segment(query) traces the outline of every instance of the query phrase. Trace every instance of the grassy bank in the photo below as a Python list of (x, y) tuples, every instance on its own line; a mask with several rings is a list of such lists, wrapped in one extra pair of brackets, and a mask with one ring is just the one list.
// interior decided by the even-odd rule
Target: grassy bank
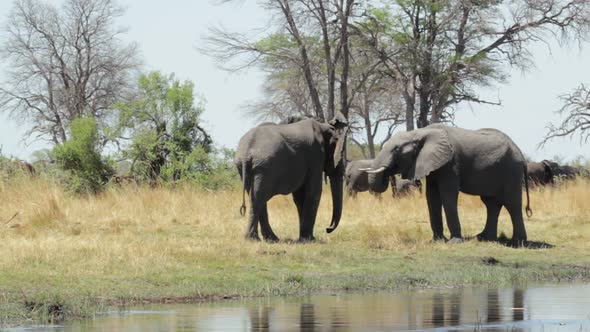
[[(315, 228), (317, 242), (305, 244), (294, 243), (298, 233), (296, 210), (289, 196), (275, 197), (269, 205), (270, 223), (282, 241), (277, 244), (247, 242), (243, 237), (247, 220), (239, 215), (241, 192), (200, 192), (186, 188), (177, 190), (128, 187), (111, 189), (98, 197), (78, 198), (70, 196), (57, 186), (41, 179), (19, 179), (0, 184), (0, 325), (31, 319), (72, 318), (89, 315), (110, 305), (122, 305), (146, 301), (194, 301), (236, 296), (284, 295), (329, 290), (379, 290), (416, 286), (420, 287), (457, 286), (471, 284), (506, 284), (545, 280), (590, 279), (590, 183), (582, 181), (552, 189), (532, 190), (531, 197), (534, 216), (526, 221), (529, 239), (556, 245), (550, 249), (512, 249), (496, 243), (480, 243), (474, 241), (453, 245), (432, 242), (425, 199), (418, 195), (395, 201), (387, 194), (380, 202), (367, 194), (359, 194), (356, 200), (347, 199), (340, 228), (328, 236), (323, 229), (328, 226), (331, 212), (329, 192), (323, 197)], [(481, 230), (485, 222), (485, 210), (478, 197), (460, 196), (460, 212), (465, 236), (473, 236)], [(502, 211), (499, 231), (511, 235), (511, 224), (507, 213)]]

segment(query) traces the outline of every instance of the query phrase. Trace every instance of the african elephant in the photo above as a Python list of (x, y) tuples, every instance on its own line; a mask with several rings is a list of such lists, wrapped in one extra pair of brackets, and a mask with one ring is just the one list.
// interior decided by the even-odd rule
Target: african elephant
[(552, 168), (547, 160), (543, 160), (542, 162), (527, 162), (527, 173), (528, 179), (531, 184), (538, 185), (543, 185), (554, 184), (553, 176), (554, 176)]
[(395, 176), (392, 176), (392, 187), (393, 197), (397, 197), (409, 195), (413, 190), (417, 190), (422, 194), (422, 185), (421, 180), (414, 180), (416, 181), (405, 179), (396, 179)]
[(573, 180), (580, 176), (583, 177), (590, 177), (590, 172), (586, 168), (578, 166), (562, 165), (552, 161), (544, 160), (549, 166), (553, 172), (553, 176), (560, 180)]
[(299, 241), (314, 240), (313, 230), (322, 191), (323, 172), (330, 178), (333, 208), (331, 225), (325, 230), (330, 233), (337, 228), (342, 212), (343, 179), (344, 169), (342, 157), (348, 123), (342, 114), (338, 113), (329, 123), (322, 123), (313, 119), (297, 119), (285, 124), (267, 124), (253, 128), (244, 135), (240, 140), (235, 159), (235, 163), (243, 183), (243, 201), (240, 211), (243, 216), (245, 212), (245, 191), (249, 194), (251, 206), (246, 238), (258, 240), (258, 223), (260, 223), (262, 237), (268, 241), (279, 241), (269, 225), (267, 209), (267, 201), (277, 194), (292, 194), (299, 216)]
[(345, 181), (347, 192), (349, 196), (356, 197), (357, 192), (362, 192), (369, 191), (368, 174), (361, 169), (365, 168), (370, 167), (372, 163), (372, 159), (362, 159), (360, 160), (354, 160), (348, 162), (345, 170)]
[(527, 238), (522, 212), (522, 183), (524, 178), (527, 197), (526, 213), (532, 215), (529, 200), (526, 160), (518, 147), (506, 134), (494, 129), (467, 130), (439, 124), (435, 124), (424, 128), (396, 134), (386, 142), (374, 161), (369, 176), (369, 183), (373, 191), (380, 192), (386, 191), (388, 183), (387, 178), (394, 174), (401, 174), (404, 179), (416, 180), (426, 177), (426, 197), (434, 240), (446, 239), (443, 234), (442, 211), (443, 206), (452, 242), (462, 242), (462, 234), (457, 209), (458, 193), (462, 192), (467, 194), (480, 196), (487, 209), (487, 217), (485, 227), (477, 237), (481, 240), (497, 240), (498, 215), (503, 205), (511, 215), (513, 230), (512, 244), (520, 245), (526, 242)]

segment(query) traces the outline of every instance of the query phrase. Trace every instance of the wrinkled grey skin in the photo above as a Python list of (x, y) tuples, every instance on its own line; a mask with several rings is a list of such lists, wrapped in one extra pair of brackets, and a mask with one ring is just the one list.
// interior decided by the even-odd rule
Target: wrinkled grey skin
[[(339, 112), (330, 123), (321, 123), (313, 119), (297, 119), (295, 123), (279, 124), (264, 123), (264, 125), (253, 128), (242, 137), (236, 152), (235, 163), (244, 185), (244, 192), (248, 192), (251, 205), (246, 238), (259, 240), (258, 227), (259, 222), (262, 236), (266, 241), (279, 241), (269, 225), (267, 209), (267, 201), (277, 194), (293, 194), (293, 198), (298, 211), (300, 228), (299, 241), (314, 240), (313, 230), (322, 191), (323, 172), (329, 177), (332, 191), (333, 212), (331, 225), (327, 229), (328, 234), (338, 227), (341, 215), (344, 167), (341, 158), (346, 135), (347, 125), (346, 119)], [(240, 213), (245, 213), (245, 198), (244, 196)]]
[(528, 179), (530, 184), (534, 185), (538, 185), (542, 186), (554, 184), (554, 174), (552, 168), (547, 160), (543, 160), (542, 162), (527, 162), (527, 173)]
[(356, 197), (357, 192), (362, 192), (369, 191), (368, 175), (365, 171), (359, 170), (365, 168), (370, 168), (373, 160), (371, 159), (363, 159), (359, 160), (348, 161), (345, 172), (345, 179), (346, 189), (349, 196)]
[[(368, 173), (361, 169), (371, 168), (373, 160), (371, 159), (358, 160), (348, 161), (347, 164), (345, 174), (345, 181), (347, 192), (349, 196), (355, 198), (358, 192), (370, 191), (368, 192), (381, 200), (381, 193), (377, 193), (371, 190), (368, 181)], [(399, 189), (403, 196), (410, 188), (407, 184), (403, 183), (399, 186), (396, 186), (395, 178), (391, 176), (392, 192), (392, 196), (397, 198), (398, 194), (395, 191)]]
[(421, 180), (414, 180), (416, 181), (405, 179), (395, 179), (396, 176), (392, 177), (393, 195), (395, 197), (399, 197), (409, 195), (412, 191), (417, 190), (422, 194), (422, 184)]
[(393, 174), (401, 174), (404, 179), (416, 180), (426, 177), (426, 195), (434, 240), (446, 239), (443, 234), (442, 211), (443, 206), (452, 242), (462, 242), (462, 234), (457, 209), (458, 192), (473, 195), (479, 195), (487, 208), (487, 216), (485, 228), (477, 237), (481, 240), (496, 240), (498, 216), (503, 205), (511, 215), (513, 227), (513, 245), (521, 245), (526, 242), (527, 238), (522, 211), (522, 183), (524, 177), (527, 196), (527, 214), (531, 213), (528, 197), (528, 184), (526, 178), (526, 161), (520, 150), (508, 136), (495, 129), (468, 130), (439, 124), (435, 124), (424, 128), (396, 134), (387, 142), (374, 160), (372, 167), (375, 171), (385, 169), (379, 173), (370, 174), (369, 181), (372, 190), (382, 192), (386, 190), (388, 183), (387, 178)]

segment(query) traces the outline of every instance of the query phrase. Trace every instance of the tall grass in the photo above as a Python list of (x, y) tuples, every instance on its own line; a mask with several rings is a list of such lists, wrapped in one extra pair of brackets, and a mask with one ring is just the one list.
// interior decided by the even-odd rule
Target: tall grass
[[(295, 244), (298, 233), (296, 209), (290, 196), (277, 196), (269, 202), (270, 224), (282, 241), (276, 244), (243, 240), (247, 219), (240, 216), (241, 192), (199, 191), (189, 187), (170, 189), (129, 186), (111, 188), (97, 196), (77, 197), (69, 194), (47, 179), (22, 177), (0, 183), (0, 312), (13, 312), (0, 317), (0, 322), (31, 315), (38, 310), (48, 313), (47, 303), (60, 303), (60, 316), (84, 315), (102, 305), (135, 301), (188, 301), (229, 296), (275, 295), (328, 290), (357, 289), (388, 289), (410, 286), (453, 286), (467, 284), (495, 284), (544, 280), (567, 280), (590, 278), (590, 182), (582, 180), (553, 188), (538, 188), (531, 191), (532, 218), (525, 221), (530, 240), (547, 242), (556, 246), (551, 249), (512, 249), (496, 243), (480, 243), (473, 241), (455, 245), (432, 242), (425, 199), (417, 193), (397, 200), (385, 194), (380, 201), (368, 194), (359, 194), (355, 200), (346, 198), (342, 220), (338, 229), (328, 236), (324, 230), (329, 224), (331, 213), (329, 188), (325, 188), (315, 227), (316, 243)], [(473, 236), (483, 229), (485, 222), (485, 209), (478, 197), (461, 195), (459, 211), (465, 236)], [(510, 237), (512, 232), (509, 216), (504, 210), (500, 216), (499, 231)], [(482, 259), (491, 256), (500, 262), (496, 266), (485, 265)]]

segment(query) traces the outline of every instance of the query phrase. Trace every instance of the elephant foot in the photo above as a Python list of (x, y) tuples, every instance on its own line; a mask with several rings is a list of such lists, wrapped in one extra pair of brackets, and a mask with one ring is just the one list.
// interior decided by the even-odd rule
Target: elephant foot
[(497, 236), (493, 236), (485, 233), (486, 232), (481, 232), (483, 233), (479, 233), (476, 237), (478, 241), (482, 241), (493, 242), (497, 241)]
[(449, 240), (443, 235), (434, 235), (433, 237), (433, 241), (437, 242), (440, 241), (446, 242)]
[(452, 244), (456, 244), (465, 242), (463, 241), (465, 240), (461, 237), (452, 237), (447, 243)]
[(315, 237), (312, 235), (310, 236), (300, 236), (299, 240), (297, 241), (300, 243), (304, 243), (313, 242), (315, 241)]
[(513, 238), (509, 243), (510, 247), (517, 248), (526, 247), (527, 245), (527, 241), (525, 237), (525, 239), (519, 238)]
[(259, 234), (253, 233), (255, 234), (249, 233), (248, 232), (245, 236), (246, 241), (247, 240), (254, 241), (260, 241), (260, 239), (258, 235)]
[(266, 242), (275, 243), (279, 242), (281, 240), (275, 235), (274, 234), (267, 236), (263, 236), (263, 237)]

